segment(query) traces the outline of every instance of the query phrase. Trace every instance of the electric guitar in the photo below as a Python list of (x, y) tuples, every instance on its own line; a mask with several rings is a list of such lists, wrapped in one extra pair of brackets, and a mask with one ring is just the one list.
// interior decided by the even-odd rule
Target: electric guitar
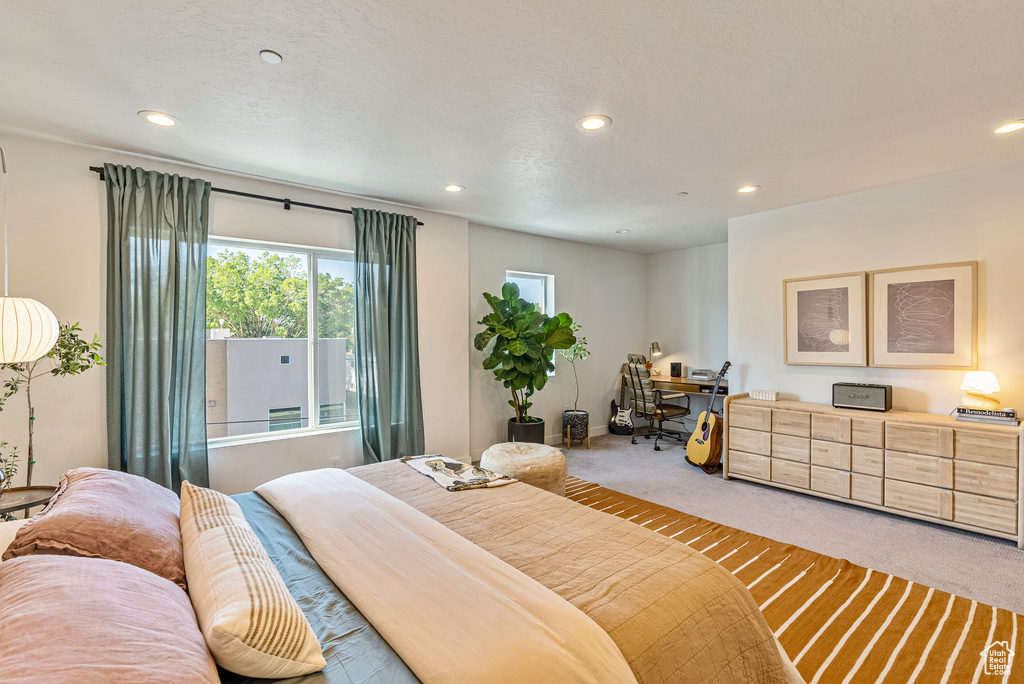
[(614, 400), (611, 401), (611, 410), (612, 414), (609, 423), (609, 432), (613, 434), (622, 435), (632, 435), (634, 428), (631, 418), (631, 409), (627, 400), (625, 400), (625, 387), (620, 392), (620, 401), (624, 408), (619, 408)]
[(726, 361), (718, 375), (709, 405), (708, 410), (701, 413), (698, 419), (698, 429), (693, 432), (688, 441), (686, 449), (685, 460), (692, 465), (699, 467), (707, 473), (713, 472), (718, 466), (721, 457), (722, 447), (722, 423), (713, 410), (714, 403), (718, 393), (719, 385), (731, 366), (731, 362)]

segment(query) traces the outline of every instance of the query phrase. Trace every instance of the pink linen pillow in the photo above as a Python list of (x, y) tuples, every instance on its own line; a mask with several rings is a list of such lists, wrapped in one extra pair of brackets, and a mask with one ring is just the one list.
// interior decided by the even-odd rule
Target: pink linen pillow
[(46, 507), (20, 528), (3, 556), (3, 560), (35, 554), (52, 554), (117, 560), (148, 570), (185, 588), (186, 584), (179, 524), (179, 499), (173, 492), (139, 476), (98, 468), (79, 468), (63, 474), (57, 490)]
[(216, 666), (207, 648), (187, 595), (172, 583), (152, 573), (124, 563), (100, 559), (37, 554), (0, 563), (0, 594), (3, 598), (3, 616), (0, 620), (0, 679), (7, 684), (35, 684), (39, 682), (73, 682), (77, 684), (167, 684), (220, 682)]

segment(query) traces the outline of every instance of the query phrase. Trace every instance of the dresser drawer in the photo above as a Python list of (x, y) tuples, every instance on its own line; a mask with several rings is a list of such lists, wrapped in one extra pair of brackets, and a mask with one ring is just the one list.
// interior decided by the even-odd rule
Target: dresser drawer
[(936, 457), (896, 451), (885, 449), (885, 478), (949, 489), (953, 489), (953, 460)]
[(980, 495), (954, 492), (954, 521), (969, 524), (988, 529), (1011, 534), (1017, 534), (1017, 503)]
[(763, 431), (770, 431), (772, 422), (771, 418), (772, 410), (768, 408), (752, 406), (748, 406), (741, 404), (731, 403), (729, 409), (729, 423), (730, 427), (738, 427)]
[(885, 444), (884, 439), (884, 428), (885, 424), (883, 420), (859, 419), (851, 419), (851, 440), (853, 444), (869, 447), (879, 448), (883, 448)]
[(812, 439), (811, 444), (811, 463), (815, 465), (850, 471), (851, 459), (851, 445)]
[(851, 470), (855, 472), (880, 477), (884, 475), (885, 469), (884, 451), (882, 449), (858, 445), (853, 445), (851, 449)]
[(851, 486), (851, 472), (811, 465), (811, 490), (843, 498), (850, 498)]
[(847, 417), (824, 414), (812, 414), (811, 435), (813, 439), (845, 443), (851, 443), (851, 419)]
[(810, 446), (811, 440), (807, 438), (774, 433), (772, 435), (771, 454), (773, 458), (778, 458), (805, 463), (810, 463)]
[(859, 473), (851, 473), (851, 498), (858, 501), (878, 505), (882, 505), (883, 501), (883, 478)]
[(811, 414), (807, 412), (773, 409), (772, 412), (772, 432), (778, 434), (790, 435), (800, 437), (809, 438), (811, 431)]
[(771, 479), (771, 466), (772, 460), (766, 456), (739, 451), (730, 448), (729, 453), (729, 462), (728, 464), (729, 474), (737, 474), (762, 479), (767, 481)]
[(886, 479), (884, 483), (884, 506), (946, 520), (953, 520), (953, 491), (919, 484)]
[(955, 458), (960, 460), (991, 464), (1000, 466), (1013, 467), (1017, 466), (1019, 458), (1018, 436), (1016, 432), (974, 431), (957, 427), (955, 431)]
[(810, 466), (806, 464), (782, 460), (773, 460), (771, 471), (771, 481), (805, 489), (808, 489), (810, 484)]
[(729, 448), (741, 451), (768, 456), (771, 452), (771, 433), (741, 428), (730, 426), (729, 435)]
[(1003, 499), (1016, 500), (1018, 496), (1018, 488), (1017, 469), (987, 464), (956, 460), (954, 464), (954, 488), (959, 491), (974, 493)]
[(946, 427), (887, 422), (886, 426), (885, 443), (886, 450), (890, 450), (944, 457), (953, 458), (953, 429)]

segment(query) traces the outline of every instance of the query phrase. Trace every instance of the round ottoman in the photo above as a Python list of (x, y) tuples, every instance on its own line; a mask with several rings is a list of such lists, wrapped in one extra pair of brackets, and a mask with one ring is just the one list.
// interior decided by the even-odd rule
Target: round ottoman
[(525, 442), (508, 442), (493, 445), (484, 452), (481, 458), (480, 467), (518, 480), (561, 496), (565, 496), (567, 471), (565, 458), (561, 451), (548, 445)]

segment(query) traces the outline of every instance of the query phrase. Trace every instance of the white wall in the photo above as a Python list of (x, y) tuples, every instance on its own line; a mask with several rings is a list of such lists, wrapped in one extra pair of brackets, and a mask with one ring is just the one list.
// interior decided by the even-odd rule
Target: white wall
[(663, 374), (669, 374), (671, 362), (681, 362), (688, 373), (695, 368), (711, 368), (717, 371), (726, 360), (728, 339), (728, 249), (726, 243), (717, 244), (649, 255), (647, 261), (647, 315), (649, 336), (660, 343), (663, 355), (653, 359), (654, 366), (662, 369)]
[[(488, 446), (506, 440), (506, 423), (513, 410), (507, 405), (508, 393), (490, 372), (482, 369), (483, 354), (472, 348), (472, 336), (482, 328), (476, 323), (490, 310), (482, 296), (484, 291), (499, 295), (507, 269), (555, 275), (555, 311), (568, 313), (583, 326), (581, 333), (588, 338), (591, 357), (576, 364), (581, 389), (579, 408), (591, 412), (591, 435), (606, 433), (611, 400), (618, 397), (618, 369), (628, 352), (642, 352), (650, 343), (646, 330), (646, 309), (642, 303), (646, 289), (646, 256), (631, 253), (471, 224), (469, 242), (469, 303), (470, 393), (471, 449), (475, 461)], [(560, 442), (561, 410), (573, 407), (572, 367), (556, 354), (556, 374), (544, 389), (534, 395), (531, 413), (545, 420), (548, 443)]]
[[(106, 204), (104, 186), (88, 168), (108, 161), (203, 178), (218, 186), (339, 207), (359, 206), (415, 215), (425, 224), (417, 234), (421, 372), (427, 450), (465, 459), (469, 456), (468, 351), (468, 222), (461, 218), (268, 181), (264, 181), (101, 150), (2, 133), (0, 143), (8, 151), (10, 277), (11, 295), (34, 297), (49, 306), (60, 321), (81, 320), (85, 335), (105, 335), (105, 267)], [(36, 483), (54, 483), (69, 467), (106, 465), (104, 369), (100, 368), (72, 378), (42, 378), (32, 392), (36, 405)], [(265, 479), (294, 470), (329, 466), (331, 457), (341, 457), (344, 466), (362, 463), (357, 432), (349, 430), (269, 442), (212, 448), (210, 452), (212, 485), (229, 493), (248, 490)], [(298, 208), (288, 211), (269, 203), (215, 194), (211, 201), (211, 230), (213, 234), (337, 248), (351, 248), (353, 236), (352, 216)], [(23, 397), (14, 397), (0, 415), (0, 438), (24, 449), (27, 420)]]
[(1021, 407), (1024, 402), (1024, 357), (1020, 350), (1024, 334), (1024, 305), (1021, 298), (1024, 287), (1024, 163), (974, 171), (869, 191), (730, 220), (728, 250), (729, 284), (729, 351), (738, 371), (731, 376), (733, 392), (755, 388), (776, 389), (805, 401), (831, 403), (831, 384), (840, 381), (890, 383), (894, 388), (894, 408), (946, 414), (959, 404), (962, 371), (785, 366), (783, 360), (782, 280), (788, 278), (973, 260), (979, 260), (979, 369), (995, 372), (1003, 389), (999, 397), (1005, 406)]
[[(726, 242), (705, 246), (652, 254), (647, 257), (647, 330), (651, 341), (658, 341), (664, 354), (651, 360), (661, 370), (663, 375), (669, 375), (671, 362), (681, 362), (687, 375), (696, 368), (720, 369), (728, 357), (728, 250)], [(707, 400), (692, 396), (690, 407), (694, 417), (707, 408)], [(722, 408), (719, 401), (715, 409)]]

